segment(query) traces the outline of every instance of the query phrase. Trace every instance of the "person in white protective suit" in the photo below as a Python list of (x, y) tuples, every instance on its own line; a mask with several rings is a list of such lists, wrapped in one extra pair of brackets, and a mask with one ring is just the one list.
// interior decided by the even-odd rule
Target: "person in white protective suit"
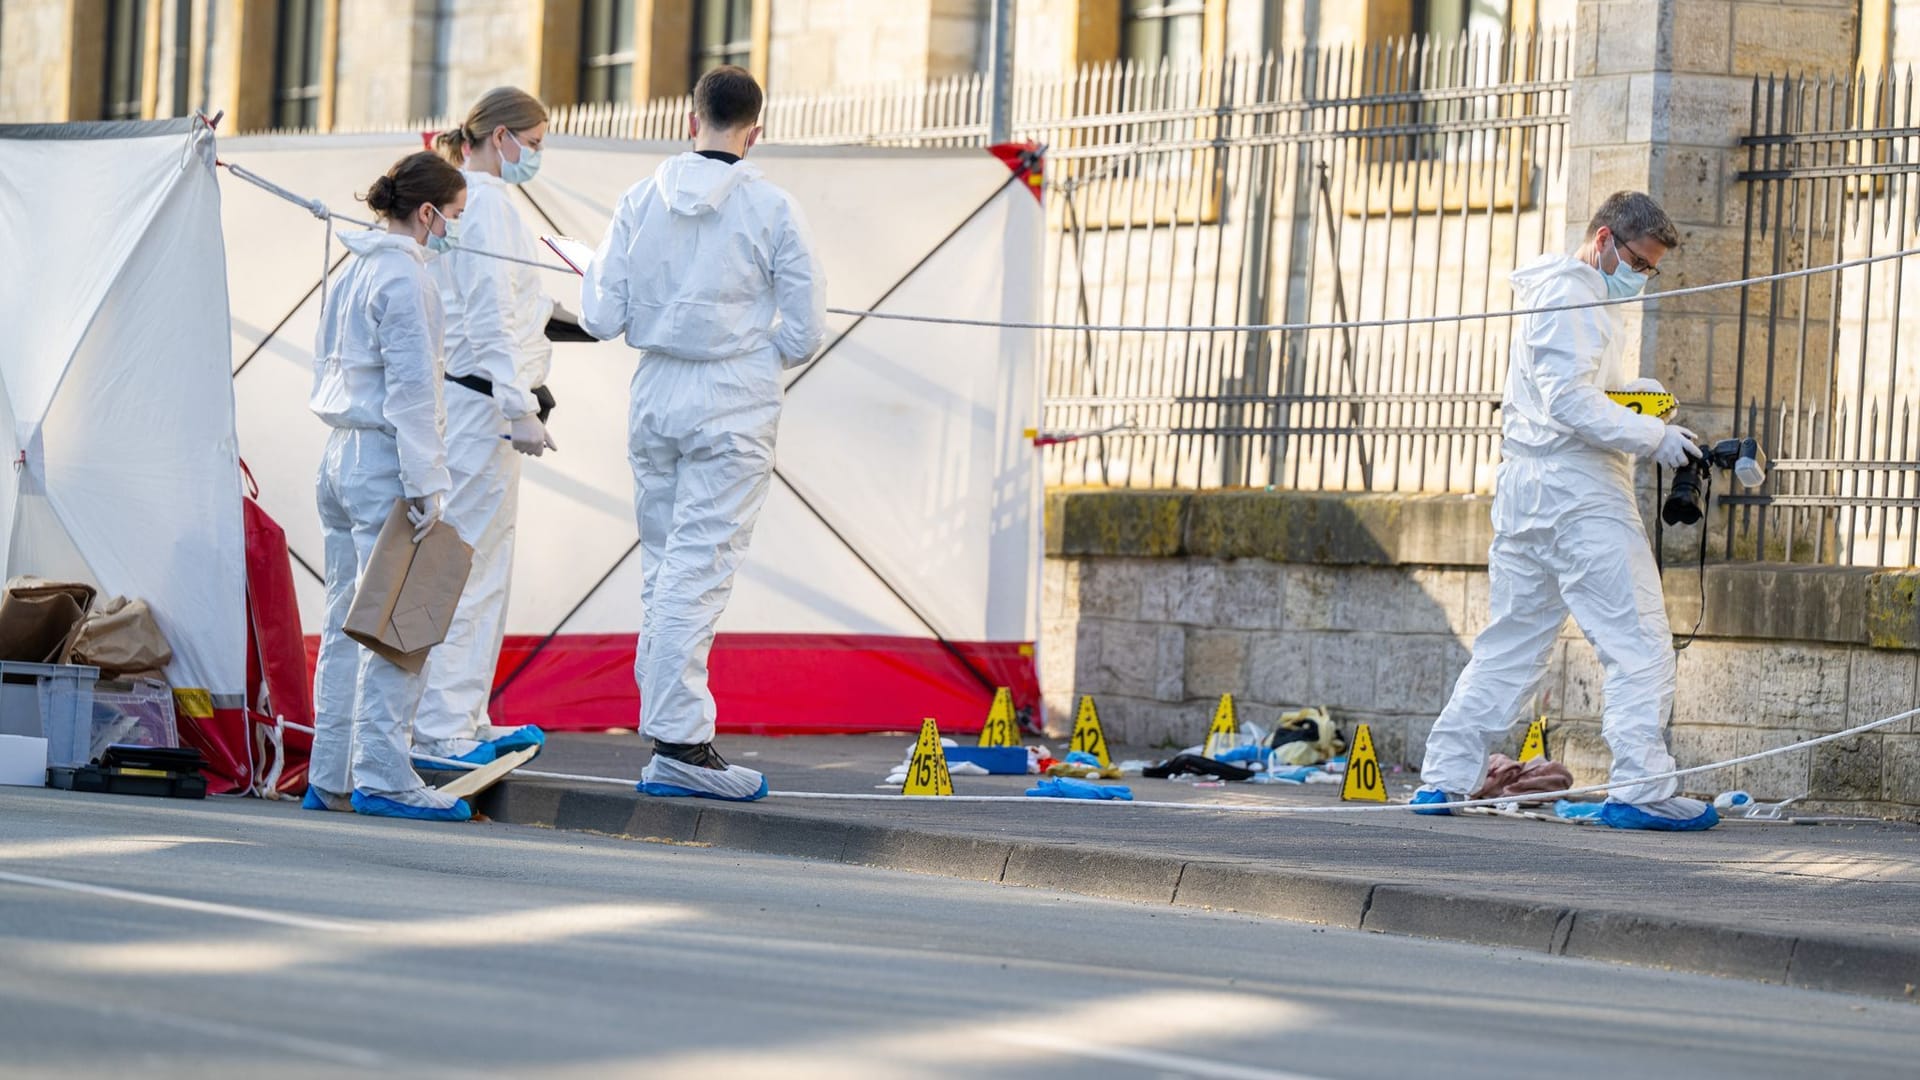
[(583, 283), (581, 327), (603, 341), (621, 334), (642, 353), (632, 385), (629, 455), (634, 474), (642, 558), (644, 611), (635, 665), (642, 701), (641, 733), (655, 744), (638, 789), (648, 794), (746, 800), (764, 797), (767, 785), (760, 773), (728, 764), (713, 748), (717, 709), (708, 685), (707, 660), (716, 627), (770, 484), (785, 370), (807, 362), (824, 339), (823, 277), (798, 206), (743, 158), (758, 137), (762, 93), (749, 73), (726, 65), (703, 74), (694, 92), (693, 150), (670, 159), (625, 194)]
[(537, 173), (547, 126), (547, 109), (525, 91), (503, 86), (482, 95), (462, 124), (437, 136), (435, 147), (453, 164), (463, 166), (468, 193), (459, 246), (430, 265), (446, 311), (446, 442), (451, 486), (444, 518), (474, 550), (472, 569), (444, 642), (431, 653), (426, 669), (426, 688), (413, 730), (417, 768), (453, 768), (428, 759), (453, 759), (481, 766), (504, 752), (542, 745), (545, 736), (538, 726), (495, 727), (487, 709), (503, 641), (514, 548), (521, 453), (537, 457), (556, 447), (545, 426), (544, 389), (552, 351), (544, 331), (553, 308), (532, 265), (490, 257), (495, 252), (533, 261), (537, 240), (513, 206), (509, 185), (527, 182)]
[[(1492, 742), (1504, 734), (1545, 677), (1548, 655), (1569, 613), (1595, 649), (1604, 668), (1603, 734), (1613, 753), (1609, 797), (1600, 819), (1613, 827), (1679, 831), (1710, 828), (1718, 819), (1710, 804), (1675, 796), (1678, 781), (1645, 779), (1675, 769), (1664, 733), (1676, 687), (1676, 661), (1657, 567), (1634, 495), (1635, 460), (1647, 458), (1672, 469), (1702, 455), (1693, 432), (1619, 405), (1605, 395), (1607, 390), (1660, 389), (1652, 380), (1636, 380), (1638, 361), (1624, 354), (1619, 306), (1549, 312), (1518, 318), (1503, 406), (1503, 453), (1492, 511), (1494, 538), (1489, 556), (1490, 619), (1428, 740), (1416, 806), (1459, 801), (1481, 784)], [(1624, 192), (1610, 196), (1593, 217), (1581, 247), (1571, 255), (1547, 255), (1511, 275), (1517, 306), (1535, 309), (1638, 294), (1680, 237), (1666, 214), (1647, 194)], [(1417, 812), (1448, 815), (1443, 806)]]
[(459, 171), (433, 153), (420, 152), (403, 159), (369, 188), (364, 201), (385, 221), (385, 228), (341, 234), (354, 258), (328, 291), (316, 339), (312, 409), (331, 429), (317, 480), (317, 502), (324, 543), (326, 614), (315, 677), (315, 728), (304, 808), (447, 821), (469, 820), (470, 806), (424, 785), (409, 760), (411, 728), (425, 680), (353, 642), (342, 630), (357, 586), (381, 529), (399, 499), (407, 500), (416, 540), (440, 524), (450, 483), (443, 437), (442, 360), (443, 311), (426, 265), (429, 251), (444, 250), (463, 211), (467, 186)]

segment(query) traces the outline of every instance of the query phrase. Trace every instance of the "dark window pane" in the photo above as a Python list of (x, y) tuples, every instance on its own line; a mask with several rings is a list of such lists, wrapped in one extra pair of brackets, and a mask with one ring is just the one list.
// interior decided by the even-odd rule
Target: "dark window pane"
[(1127, 23), (1123, 58), (1138, 63), (1157, 63), (1162, 55), (1163, 27), (1162, 20), (1155, 18), (1132, 19)]
[(313, 127), (318, 125), (322, 75), (321, 64), (324, 35), (324, 8), (320, 0), (281, 0), (278, 9), (273, 115), (275, 126), (293, 128)]
[(143, 71), (145, 32), (145, 5), (143, 0), (110, 0), (107, 10), (108, 21), (104, 60), (102, 116), (109, 119), (140, 118), (142, 111)]
[(585, 102), (631, 101), (634, 46), (634, 0), (585, 0), (583, 7), (580, 70), (580, 99)]
[(612, 0), (611, 38), (608, 51), (612, 53), (626, 52), (635, 46), (634, 22), (634, 0)]
[(1202, 16), (1197, 14), (1173, 16), (1164, 20), (1166, 26), (1164, 56), (1175, 66), (1191, 66), (1199, 63), (1202, 57), (1204, 28)]

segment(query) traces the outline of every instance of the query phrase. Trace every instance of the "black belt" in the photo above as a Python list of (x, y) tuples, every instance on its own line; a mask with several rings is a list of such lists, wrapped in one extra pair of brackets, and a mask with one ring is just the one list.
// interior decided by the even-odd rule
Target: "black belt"
[[(489, 397), (493, 397), (494, 385), (490, 380), (474, 375), (457, 375), (446, 372), (445, 379), (472, 391)], [(538, 406), (537, 418), (544, 424), (556, 406), (555, 398), (547, 387), (540, 385), (532, 388), (531, 392)]]

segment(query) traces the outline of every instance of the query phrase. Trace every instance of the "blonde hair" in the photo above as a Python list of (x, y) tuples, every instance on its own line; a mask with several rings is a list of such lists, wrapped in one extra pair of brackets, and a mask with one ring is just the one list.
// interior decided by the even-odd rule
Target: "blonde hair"
[(505, 126), (510, 132), (521, 132), (537, 126), (548, 119), (548, 111), (537, 98), (515, 87), (499, 87), (482, 94), (460, 126), (437, 134), (434, 141), (435, 150), (456, 166), (464, 166), (467, 149), (482, 144), (498, 127)]

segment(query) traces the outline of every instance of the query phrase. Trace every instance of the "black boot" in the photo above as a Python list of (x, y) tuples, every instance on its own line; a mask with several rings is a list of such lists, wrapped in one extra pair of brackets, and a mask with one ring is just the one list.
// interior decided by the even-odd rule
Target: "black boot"
[(695, 744), (680, 744), (664, 742), (656, 739), (654, 743), (655, 753), (669, 757), (689, 765), (720, 771), (726, 770), (729, 766), (710, 742)]

